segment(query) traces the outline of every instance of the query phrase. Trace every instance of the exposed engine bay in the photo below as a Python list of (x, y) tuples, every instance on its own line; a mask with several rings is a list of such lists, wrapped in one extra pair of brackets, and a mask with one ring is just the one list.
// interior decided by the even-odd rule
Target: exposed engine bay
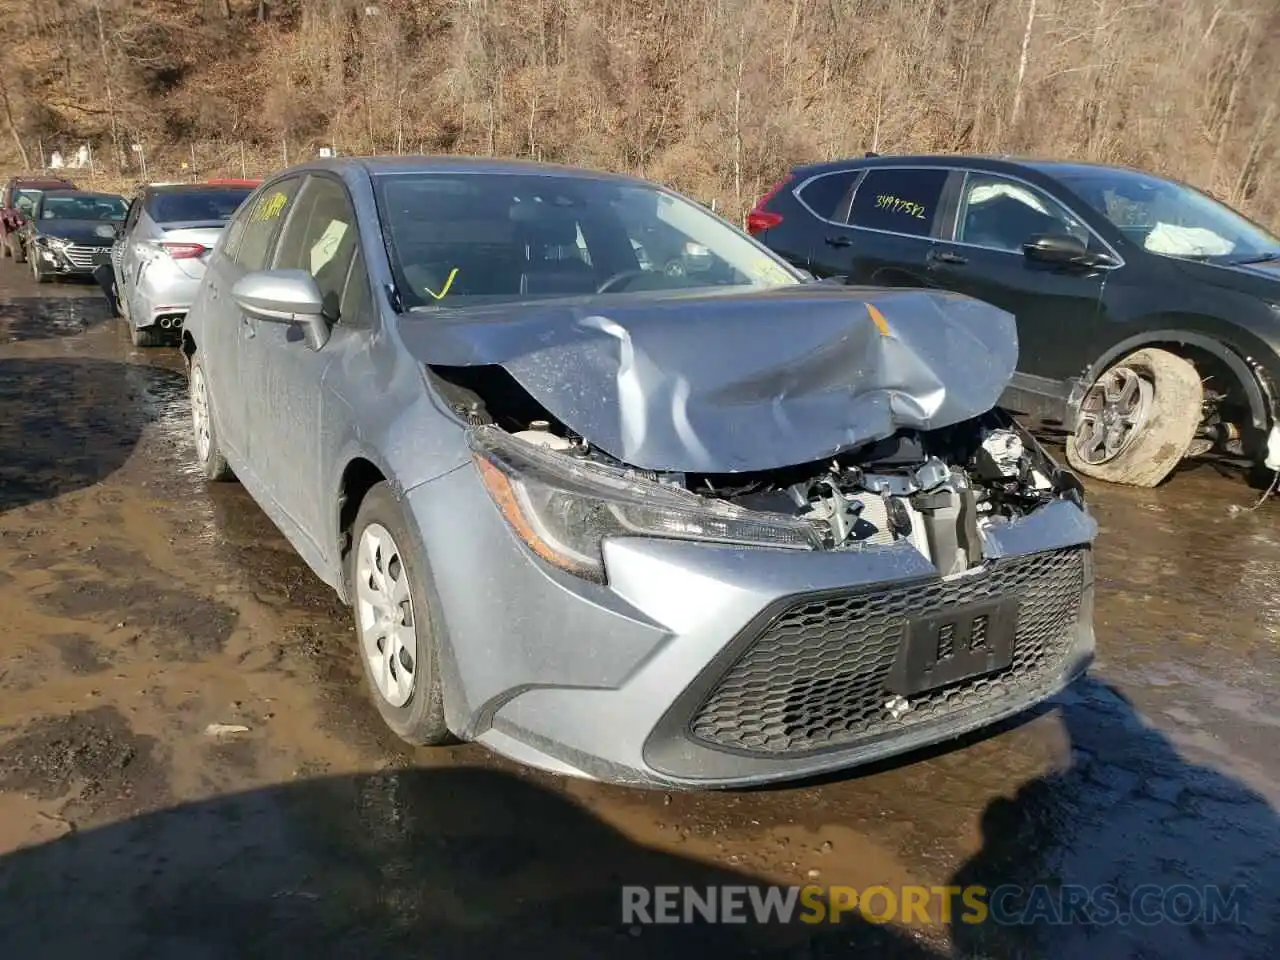
[(485, 397), (452, 378), (435, 382), (456, 415), (473, 425), (495, 425), (516, 439), (622, 478), (654, 484), (708, 504), (726, 504), (752, 513), (804, 521), (814, 529), (813, 547), (829, 550), (852, 550), (907, 541), (946, 576), (966, 570), (983, 562), (981, 530), (986, 524), (1023, 517), (1045, 504), (1065, 497), (1083, 503), (1083, 490), (1073, 475), (1058, 468), (1029, 433), (999, 409), (931, 432), (906, 429), (825, 461), (753, 473), (699, 474), (640, 470), (623, 463), (557, 422), (511, 381), (502, 395), (494, 395), (495, 381), (485, 383)]

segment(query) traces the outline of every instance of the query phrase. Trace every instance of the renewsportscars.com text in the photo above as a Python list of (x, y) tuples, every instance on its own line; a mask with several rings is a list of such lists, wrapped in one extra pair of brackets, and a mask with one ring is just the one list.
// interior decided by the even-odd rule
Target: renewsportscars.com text
[(1142, 885), (1125, 892), (1114, 886), (1089, 887), (1068, 885), (1002, 886), (877, 886), (858, 888), (847, 886), (769, 886), (743, 885), (694, 888), (677, 886), (626, 886), (622, 888), (622, 922), (629, 925), (699, 923), (836, 923), (855, 917), (874, 923), (897, 923), (902, 925), (973, 924), (1026, 925), (1205, 924), (1240, 923), (1244, 888)]

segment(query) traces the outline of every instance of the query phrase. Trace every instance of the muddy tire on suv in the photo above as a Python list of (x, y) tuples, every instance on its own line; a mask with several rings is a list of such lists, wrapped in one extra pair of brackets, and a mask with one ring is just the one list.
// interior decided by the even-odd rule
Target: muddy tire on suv
[(1074, 470), (1097, 479), (1143, 487), (1154, 487), (1169, 475), (1190, 449), (1202, 416), (1204, 398), (1202, 381), (1191, 362), (1163, 349), (1145, 348), (1128, 355), (1104, 371), (1089, 388), (1083, 400), (1076, 428), (1066, 447), (1067, 460)]

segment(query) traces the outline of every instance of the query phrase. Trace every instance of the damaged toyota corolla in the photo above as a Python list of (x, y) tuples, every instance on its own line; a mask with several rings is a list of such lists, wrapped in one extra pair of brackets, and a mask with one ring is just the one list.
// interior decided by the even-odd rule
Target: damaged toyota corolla
[(473, 739), (510, 758), (564, 774), (666, 788), (730, 787), (836, 770), (953, 737), (1021, 711), (1055, 693), (1085, 669), (1093, 653), (1091, 547), (1096, 531), (1079, 483), (995, 405), (1017, 362), (1014, 318), (963, 295), (924, 290), (834, 287), (812, 282), (726, 221), (668, 190), (637, 179), (542, 165), (462, 159), (388, 158), (321, 161), (276, 175), (245, 202), (217, 246), (184, 332), (196, 451), (209, 479), (238, 478), (309, 564), (354, 610), (357, 651), (379, 712), (393, 732), (415, 745)]

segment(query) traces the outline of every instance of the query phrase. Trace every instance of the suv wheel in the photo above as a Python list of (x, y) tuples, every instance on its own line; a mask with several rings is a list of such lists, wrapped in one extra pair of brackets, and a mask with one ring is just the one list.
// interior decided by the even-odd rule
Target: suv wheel
[(1192, 363), (1163, 349), (1145, 348), (1130, 354), (1106, 370), (1090, 387), (1082, 401), (1075, 431), (1065, 447), (1070, 467), (1084, 475), (1110, 482), (1152, 488), (1166, 478), (1191, 449), (1203, 414), (1203, 384)]
[(42, 271), (39, 265), (38, 258), (33, 258), (30, 260), (34, 279), (36, 283), (45, 283), (49, 282), (50, 278), (46, 273)]
[(385, 482), (373, 486), (362, 501), (354, 526), (348, 570), (360, 661), (383, 722), (400, 738), (414, 745), (440, 745), (452, 740), (445, 721), (433, 603), (434, 597), (421, 552), (401, 506)]

